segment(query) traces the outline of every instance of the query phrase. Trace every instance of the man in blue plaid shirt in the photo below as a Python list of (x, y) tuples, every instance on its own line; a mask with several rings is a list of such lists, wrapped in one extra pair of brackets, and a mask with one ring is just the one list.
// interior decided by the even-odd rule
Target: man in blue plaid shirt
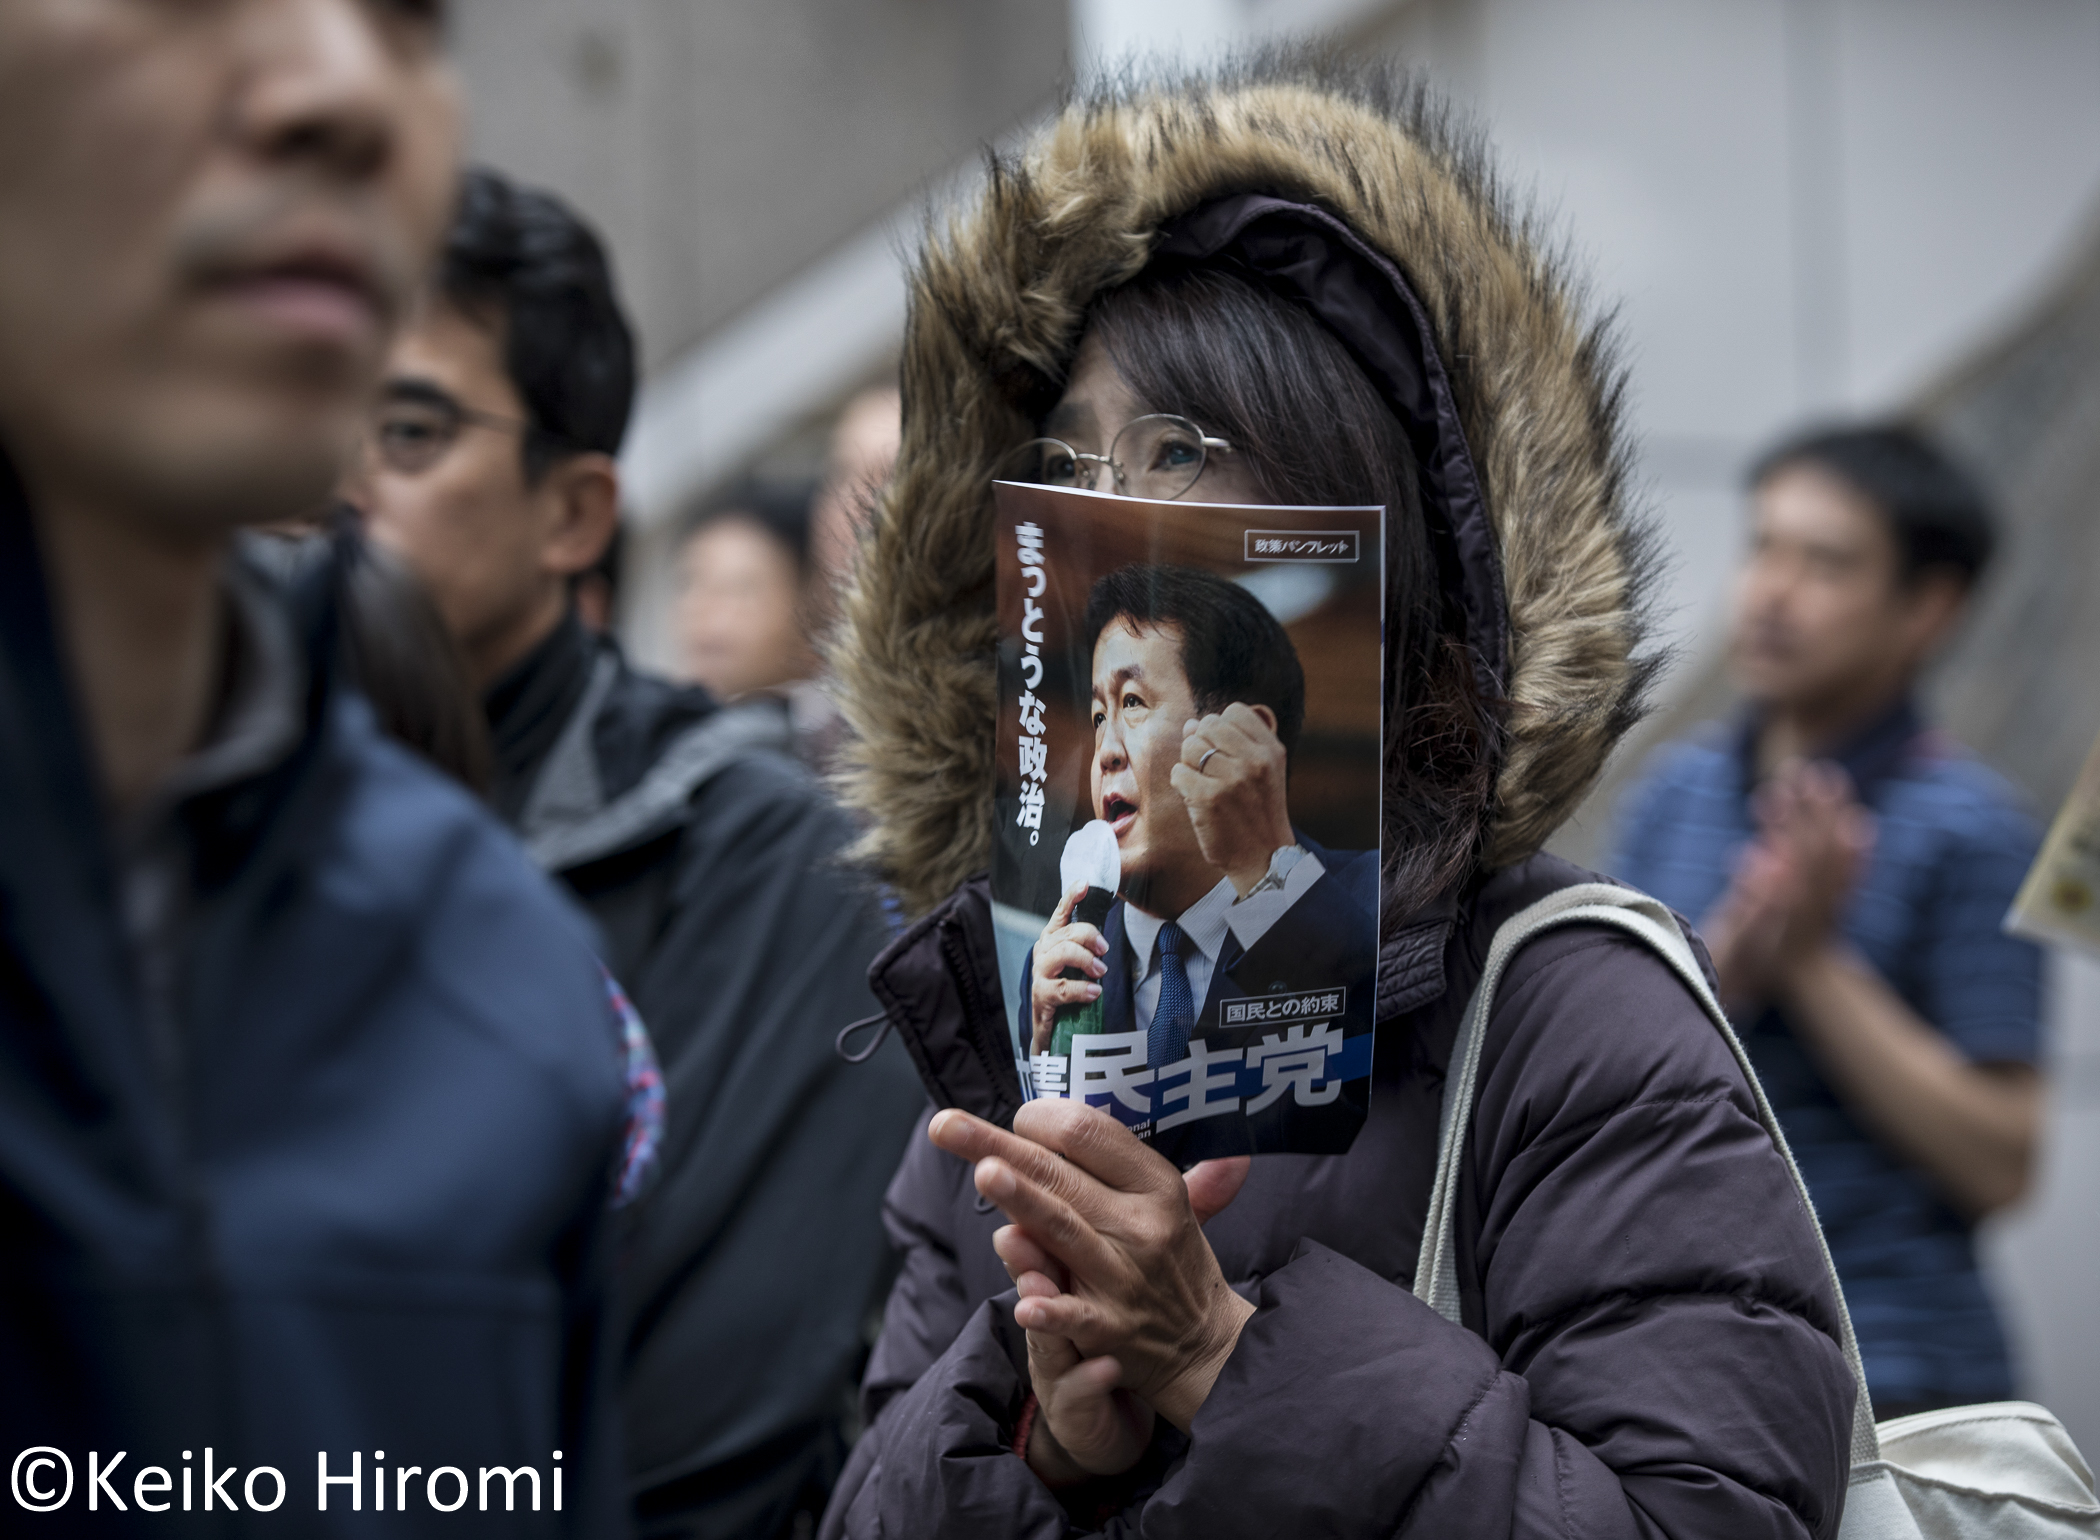
[(2039, 1130), (2039, 952), (2000, 927), (2037, 844), (2037, 832), (2008, 784), (1922, 720), (1912, 694), (1919, 673), (1956, 625), (1993, 542), (1983, 497), (1935, 448), (1906, 428), (1822, 431), (1781, 446), (1752, 471), (1752, 546), (1739, 583), (1730, 659), (1747, 705), (1738, 719), (1659, 752), (1623, 805), (1611, 871), (1696, 919), (1711, 948), (1723, 992), (1810, 1186), (1852, 1308), (1878, 1417), (2013, 1394), (2007, 1345), (1972, 1249), (1973, 1224), (2026, 1190)]

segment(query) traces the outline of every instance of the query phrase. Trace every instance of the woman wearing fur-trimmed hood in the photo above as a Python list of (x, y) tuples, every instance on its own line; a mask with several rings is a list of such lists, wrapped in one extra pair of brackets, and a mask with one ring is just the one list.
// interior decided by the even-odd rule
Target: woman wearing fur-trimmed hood
[[(951, 1110), (906, 1153), (886, 1208), (905, 1261), (862, 1395), (870, 1425), (835, 1495), (825, 1534), (1054, 1536), (1075, 1525), (1133, 1534), (1834, 1534), (1844, 1486), (1852, 1394), (1817, 1238), (1731, 1055), (1675, 974), (1616, 932), (1570, 925), (1517, 954), (1486, 1023), (1456, 1226), (1462, 1328), (1409, 1293), (1436, 1161), (1439, 1101), (1460, 1018), (1501, 921), (1588, 875), (1540, 851), (1641, 709), (1647, 547), (1629, 499), (1619, 375), (1560, 264), (1498, 190), (1480, 153), (1411, 85), (1283, 55), (1215, 78), (1129, 83), (1071, 106), (929, 238), (917, 266), (904, 357), (904, 449), (865, 546), (832, 655), (859, 738), (847, 791), (871, 822), (862, 850), (918, 918), (870, 974), (938, 1106), (990, 1109), (1003, 1127)], [(1225, 432), (1246, 490), (1267, 501), (1387, 506), (1386, 727), (1378, 1028), (1370, 1118), (1347, 1155), (1207, 1163), (1183, 1177), (1099, 1115), (1060, 1101), (1020, 1104), (1001, 1014), (988, 891), (995, 711), (991, 476), (1052, 409), (1077, 406), (1106, 446), (1122, 414), (1171, 411)]]

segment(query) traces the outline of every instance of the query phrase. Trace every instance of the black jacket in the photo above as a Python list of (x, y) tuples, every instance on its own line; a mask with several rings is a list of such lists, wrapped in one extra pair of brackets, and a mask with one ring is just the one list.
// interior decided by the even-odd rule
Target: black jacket
[(894, 1265), (879, 1219), (880, 1197), (922, 1100), (906, 1056), (892, 1044), (863, 1065), (845, 1065), (833, 1050), (839, 1029), (876, 1009), (864, 973), (890, 934), (877, 894), (838, 861), (852, 827), (787, 753), (786, 717), (774, 706), (717, 708), (707, 695), (634, 672), (610, 644), (590, 640), (571, 618), (489, 694), (498, 768), (494, 799), (545, 867), (560, 874), (601, 926), (606, 959), (648, 1026), (664, 1068), (667, 1120), (659, 1177), (631, 1211), (621, 1289), (630, 1318), (624, 1389), (631, 1474), (645, 1533), (772, 1536), (802, 1498), (819, 1505), (843, 1455), (839, 1430), (862, 1349), (864, 1323)]
[[(1506, 971), (1487, 1028), (1456, 1229), (1464, 1329), (1445, 1321), (1410, 1292), (1436, 1158), (1444, 1068), (1496, 926), (1543, 896), (1590, 875), (1542, 855), (1494, 876), (1466, 903), (1411, 927), (1385, 949), (1369, 1122), (1345, 1156), (1258, 1156), (1240, 1195), (1205, 1230), (1228, 1280), (1258, 1306), (1185, 1439), (1164, 1423), (1138, 1470), (1083, 1494), (1084, 1511), (1117, 1536), (1793, 1537), (1834, 1535), (1843, 1501), (1854, 1390), (1814, 1229), (1724, 1041), (1664, 963), (1619, 933), (1573, 925), (1530, 944)], [(835, 1496), (825, 1536), (1054, 1540), (1072, 1527), (1067, 1509), (1009, 1449), (1029, 1383), (1012, 1290), (990, 1242), (1003, 1217), (976, 1196), (969, 1165), (916, 1139), (887, 1195), (888, 1224), (907, 1256), (862, 1393), (870, 1422)], [(986, 887), (974, 882), (910, 931), (876, 966), (876, 982), (938, 1100), (1009, 1109), (1019, 1087), (978, 1082), (1006, 1028), (985, 1001), (994, 955)]]
[[(300, 682), (282, 691), (283, 752), (177, 804), (166, 822), (187, 855), (171, 868), (184, 895), (160, 968), (145, 965), (119, 894), (131, 890), (96, 799), (21, 497), (0, 461), (0, 1460), (42, 1444), (72, 1461), (73, 1499), (56, 1513), (5, 1521), (9, 1534), (369, 1534), (373, 1462), (384, 1450), (390, 1534), (617, 1534), (625, 1532), (608, 1343), (606, 1198), (623, 1105), (616, 1037), (585, 923), (488, 815), (449, 782), (380, 736), (364, 703), (333, 680), (324, 608), (302, 615), (246, 576)], [(420, 1476), (398, 1489), (391, 1473), (533, 1466), (544, 1500), (532, 1513), (525, 1477), (497, 1479), (492, 1514), (432, 1511)], [(173, 1474), (170, 1512), (140, 1515), (134, 1479), (154, 1465)], [(284, 1503), (266, 1516), (249, 1512), (247, 1477), (261, 1465), (284, 1476)], [(318, 1454), (338, 1476), (360, 1463), (362, 1517), (341, 1486), (317, 1509)], [(218, 1489), (239, 1511), (202, 1507), (205, 1457), (238, 1473)], [(104, 1468), (123, 1452), (117, 1471), (91, 1514), (88, 1457)], [(563, 1510), (553, 1512), (554, 1450), (562, 1451)], [(196, 1471), (196, 1508), (182, 1512), (181, 1481)], [(512, 1478), (519, 1510), (500, 1512)]]

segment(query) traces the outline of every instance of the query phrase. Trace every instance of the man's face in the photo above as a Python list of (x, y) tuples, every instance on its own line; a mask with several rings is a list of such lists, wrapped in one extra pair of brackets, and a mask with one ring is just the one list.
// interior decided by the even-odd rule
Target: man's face
[(351, 442), (389, 339), (437, 246), (453, 194), (458, 133), (454, 86), (441, 52), (442, 5), (391, 0), (8, 0), (0, 6), (0, 433), (31, 483), (145, 515), (167, 531), (208, 532), (319, 506)]
[(1184, 799), (1171, 783), (1170, 772), (1181, 756), (1185, 723), (1200, 716), (1181, 661), (1182, 629), (1169, 623), (1139, 630), (1120, 618), (1104, 629), (1094, 648), (1091, 713), (1097, 739), (1091, 782), (1094, 814), (1116, 830), (1125, 892), (1144, 907), (1143, 896), (1164, 878), (1170, 887), (1201, 892), (1218, 880), (1201, 851)]
[[(520, 628), (531, 628), (531, 614), (546, 607), (564, 579), (545, 570), (542, 555), (550, 527), (561, 517), (549, 484), (527, 484), (520, 430), (496, 424), (524, 424), (528, 410), (505, 369), (500, 324), (464, 315), (450, 305), (435, 301), (423, 308), (390, 355), (372, 433), (380, 443), (367, 447), (345, 489), (375, 541), (401, 556), (430, 591), (449, 629), (470, 657)], [(422, 451), (453, 429), (426, 466), (412, 470), (393, 468), (382, 451), (388, 439)]]
[(1875, 507), (1838, 479), (1812, 466), (1782, 466), (1754, 491), (1752, 553), (1739, 581), (1731, 657), (1741, 686), (1750, 699), (1775, 708), (1805, 707), (1898, 688), (1918, 660), (1915, 590), (1901, 581), (1899, 555), (1893, 534)]

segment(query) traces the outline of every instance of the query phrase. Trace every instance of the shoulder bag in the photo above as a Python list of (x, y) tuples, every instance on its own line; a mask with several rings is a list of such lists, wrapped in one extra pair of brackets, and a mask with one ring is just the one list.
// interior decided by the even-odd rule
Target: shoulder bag
[[(1856, 1384), (1850, 1472), (1839, 1540), (2100, 1540), (2100, 1507), (2091, 1470), (2056, 1417), (2036, 1404), (2013, 1401), (1954, 1407), (1875, 1424), (1854, 1332), (1831, 1256), (1818, 1224), (1816, 1232), (1837, 1305), (1843, 1350)], [(1453, 1324), (1461, 1324), (1454, 1226), (1463, 1150), (1472, 1114), (1483, 1038), (1497, 987), (1514, 953), (1539, 933), (1568, 924), (1607, 925), (1650, 947), (1677, 974), (1727, 1043), (1749, 1086), (1759, 1116), (1813, 1219), (1813, 1204), (1752, 1066), (1672, 913), (1658, 901), (1629, 888), (1598, 882), (1561, 889), (1509, 920), (1498, 930), (1457, 1038), (1442, 1103), (1439, 1154), (1413, 1293)]]

